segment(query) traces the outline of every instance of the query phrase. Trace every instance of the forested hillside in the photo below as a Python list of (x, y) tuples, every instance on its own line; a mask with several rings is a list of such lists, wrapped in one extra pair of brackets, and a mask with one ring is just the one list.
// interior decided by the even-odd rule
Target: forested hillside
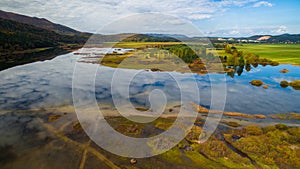
[(40, 18), (27, 16), (10, 12), (8, 12), (0, 10), (0, 18), (10, 20), (17, 22), (35, 26), (41, 28), (56, 32), (56, 33), (64, 35), (74, 35), (87, 36), (91, 35), (90, 33), (86, 33), (78, 31), (63, 25), (54, 23), (44, 18)]
[(0, 19), (0, 52), (3, 53), (26, 50), (31, 49), (49, 47), (57, 47), (63, 44), (84, 44), (89, 37), (84, 36), (74, 35), (61, 35), (52, 31), (45, 29), (39, 28), (34, 26), (5, 19)]

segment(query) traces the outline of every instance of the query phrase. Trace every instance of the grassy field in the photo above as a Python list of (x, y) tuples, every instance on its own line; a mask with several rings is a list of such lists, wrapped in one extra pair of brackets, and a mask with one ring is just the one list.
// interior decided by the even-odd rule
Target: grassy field
[[(235, 45), (235, 46), (238, 50), (242, 50), (245, 53), (250, 52), (255, 54), (259, 54), (260, 58), (265, 58), (270, 59), (274, 61), (278, 61), (280, 63), (284, 63), (295, 64), (299, 65), (300, 63), (300, 44), (245, 44), (241, 45)], [(181, 42), (122, 42), (115, 44), (114, 48), (115, 47), (130, 48), (145, 48), (146, 46), (165, 45), (170, 45), (181, 44)], [(217, 50), (216, 52), (221, 56), (230, 55), (223, 50)], [(108, 43), (105, 45), (113, 45), (109, 43)]]
[[(105, 45), (123, 48), (137, 48), (138, 51), (128, 53), (124, 55), (109, 55), (103, 58), (101, 62), (102, 65), (113, 67), (127, 68), (142, 69), (156, 69), (166, 71), (175, 71), (184, 72), (189, 68), (193, 69), (193, 72), (197, 72), (202, 71), (202, 67), (197, 64), (189, 63), (188, 65), (182, 62), (181, 64), (177, 63), (176, 57), (165, 53), (163, 54), (159, 54), (162, 53), (152, 48), (159, 48), (162, 46), (177, 45), (182, 43), (180, 42), (120, 42), (116, 44), (110, 43), (103, 44)], [(300, 65), (300, 44), (240, 44), (242, 45), (238, 44), (234, 45), (239, 51), (243, 51), (244, 54), (250, 53), (254, 54), (258, 54), (261, 59), (265, 58), (275, 62), (293, 64)], [(226, 51), (222, 49), (220, 50), (216, 50), (217, 54), (212, 54), (215, 55), (231, 57), (232, 55), (224, 52)], [(207, 48), (206, 53), (207, 54), (214, 51), (209, 50), (212, 48)], [(204, 44), (198, 44), (199, 47)], [(154, 54), (153, 51), (159, 52)], [(211, 66), (208, 68), (212, 68)]]
[(175, 56), (174, 56), (170, 58), (163, 58), (151, 57), (147, 58), (147, 52), (139, 52), (142, 54), (138, 54), (138, 52), (129, 52), (129, 53), (122, 55), (107, 55), (101, 60), (101, 64), (106, 66), (118, 68), (137, 69), (153, 69), (153, 68), (165, 71), (191, 72), (188, 66), (188, 65), (181, 60), (178, 60), (178, 62), (175, 62)]
[[(238, 50), (242, 50), (245, 53), (249, 52), (257, 54), (261, 57), (259, 58), (265, 58), (270, 59), (274, 61), (278, 61), (280, 63), (299, 64), (300, 64), (300, 44), (244, 44), (241, 46), (235, 46)], [(222, 53), (222, 51), (219, 52)]]
[[(224, 49), (220, 50), (216, 50), (216, 53), (220, 56), (224, 56), (222, 57), (227, 56), (233, 56), (230, 54), (226, 53)], [(207, 52), (208, 52), (208, 51), (207, 50)]]

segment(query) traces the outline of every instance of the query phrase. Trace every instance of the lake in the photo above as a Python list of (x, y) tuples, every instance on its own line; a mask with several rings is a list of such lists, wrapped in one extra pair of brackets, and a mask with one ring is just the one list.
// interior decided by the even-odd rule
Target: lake
[[(199, 87), (200, 95), (200, 105), (210, 108), (211, 99), (211, 88), (209, 76), (213, 76), (213, 80), (218, 84), (218, 79), (226, 78), (227, 90), (225, 111), (232, 111), (253, 114), (262, 114), (266, 115), (270, 114), (292, 112), (300, 113), (300, 91), (289, 87), (284, 89), (279, 85), (281, 80), (293, 81), (300, 77), (300, 67), (284, 64), (277, 66), (260, 66), (253, 68), (248, 72), (245, 69), (239, 77), (236, 73), (234, 77), (223, 74), (219, 74), (201, 75), (188, 73), (184, 74), (177, 72), (156, 72), (136, 70), (122, 69), (122, 72), (129, 72), (136, 71), (137, 74), (131, 83), (129, 89), (130, 101), (135, 105), (149, 107), (148, 97), (148, 93), (155, 89), (159, 89), (165, 92), (168, 103), (180, 101), (180, 89), (172, 77), (173, 76), (179, 79), (186, 88), (190, 85), (189, 77), (195, 78)], [(71, 53), (62, 55), (50, 60), (32, 63), (7, 69), (0, 72), (1, 77), (0, 86), (0, 110), (11, 110), (37, 108), (59, 106), (72, 104), (72, 82), (73, 72), (75, 64), (86, 76), (99, 65), (94, 64), (77, 62), (81, 56)], [(98, 102), (112, 103), (111, 94), (111, 77), (117, 69), (108, 67), (101, 66), (96, 75), (95, 88), (95, 94)], [(256, 79), (261, 80), (269, 86), (267, 90), (261, 87), (252, 86), (249, 82)], [(79, 83), (84, 95), (90, 92), (89, 88), (92, 87), (82, 78), (82, 82)], [(284, 68), (289, 69), (289, 73), (284, 74), (279, 71)], [(122, 92), (122, 79), (119, 79), (120, 83), (118, 92)]]

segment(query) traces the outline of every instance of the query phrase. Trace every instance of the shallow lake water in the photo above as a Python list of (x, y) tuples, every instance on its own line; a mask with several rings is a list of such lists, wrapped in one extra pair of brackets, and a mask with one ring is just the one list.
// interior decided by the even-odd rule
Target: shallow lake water
[[(195, 78), (199, 87), (200, 99), (200, 104), (209, 108), (211, 103), (211, 87), (210, 80), (213, 80), (216, 85), (220, 79), (220, 85), (223, 84), (222, 80), (226, 78), (226, 87), (227, 85), (225, 111), (231, 111), (254, 114), (268, 114), (292, 112), (300, 113), (300, 91), (289, 87), (284, 89), (280, 85), (280, 81), (285, 80), (290, 81), (299, 79), (300, 75), (300, 66), (284, 65), (277, 66), (260, 66), (253, 68), (248, 72), (245, 69), (239, 77), (236, 73), (234, 77), (223, 74), (197, 75), (199, 74), (184, 74), (176, 72), (154, 72), (135, 70), (129, 70), (123, 69), (122, 73), (137, 71), (137, 74), (130, 84), (129, 89), (129, 98), (132, 103), (141, 106), (149, 106), (147, 93), (155, 89), (160, 89), (165, 93), (169, 103), (173, 102), (180, 101), (180, 88), (189, 87), (191, 83), (190, 79)], [(59, 56), (51, 60), (14, 67), (0, 72), (1, 77), (0, 86), (0, 109), (3, 110), (25, 109), (41, 107), (49, 107), (72, 104), (72, 80), (75, 63), (79, 69), (83, 71), (80, 84), (80, 89), (84, 95), (90, 92), (91, 85), (85, 79), (84, 75), (89, 75), (98, 65), (94, 64), (77, 62), (79, 56), (70, 53), (68, 54)], [(95, 77), (95, 95), (98, 102), (112, 103), (111, 94), (111, 84), (112, 76), (117, 69), (101, 66)], [(262, 80), (268, 86), (268, 90), (261, 87), (252, 86), (249, 82), (256, 79)], [(119, 97), (122, 97), (123, 88), (122, 83), (123, 79), (118, 79), (119, 84), (118, 89), (120, 93)], [(282, 68), (290, 69), (290, 73), (279, 73)], [(179, 87), (173, 77), (180, 80), (183, 85)], [(218, 87), (214, 91), (218, 93)]]

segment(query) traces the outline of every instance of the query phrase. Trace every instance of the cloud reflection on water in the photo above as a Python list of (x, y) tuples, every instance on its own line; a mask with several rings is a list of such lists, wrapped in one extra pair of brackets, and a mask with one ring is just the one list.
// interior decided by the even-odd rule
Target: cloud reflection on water
[[(71, 54), (66, 54), (49, 61), (38, 62), (12, 68), (0, 72), (1, 77), (0, 86), (0, 107), (2, 110), (7, 109), (27, 109), (37, 107), (48, 107), (68, 104), (72, 104), (72, 79), (74, 66), (78, 56)], [(225, 111), (234, 111), (248, 113), (258, 113), (265, 114), (291, 112), (300, 112), (300, 105), (295, 102), (300, 99), (300, 92), (289, 88), (284, 89), (279, 86), (278, 79), (282, 79), (291, 80), (299, 78), (300, 67), (288, 65), (281, 65), (276, 67), (259, 67), (257, 72), (255, 68), (248, 72), (244, 71), (243, 76), (237, 76), (233, 79), (227, 77), (227, 98)], [(147, 106), (148, 102), (147, 98), (150, 91), (154, 89), (160, 89), (164, 91), (168, 100), (168, 103), (180, 100), (180, 92), (178, 86), (170, 76), (165, 72), (152, 72), (142, 71), (132, 80), (130, 88), (130, 101), (138, 105)], [(97, 73), (95, 84), (96, 94), (96, 101), (112, 103), (110, 89), (110, 83), (115, 69), (107, 67), (101, 67)], [(189, 77), (195, 76), (199, 87), (201, 104), (207, 107), (210, 105), (210, 80), (207, 75), (185, 74), (174, 72), (170, 72), (175, 76), (182, 81), (187, 89), (189, 86)], [(260, 79), (269, 85), (269, 89), (265, 89), (252, 86), (248, 83), (254, 79)], [(88, 94), (90, 84), (81, 77), (82, 80), (79, 86), (83, 94)], [(87, 74), (92, 73), (88, 70), (99, 65), (83, 63), (77, 63)], [(291, 72), (287, 74), (278, 73), (281, 68), (288, 68)], [(212, 79), (217, 82), (220, 75), (216, 74)], [(119, 88), (120, 96), (122, 96), (122, 85), (120, 84)], [(128, 70), (124, 69), (123, 71), (136, 71), (134, 70)], [(119, 79), (121, 83), (123, 79)], [(191, 91), (190, 95), (194, 94)]]

